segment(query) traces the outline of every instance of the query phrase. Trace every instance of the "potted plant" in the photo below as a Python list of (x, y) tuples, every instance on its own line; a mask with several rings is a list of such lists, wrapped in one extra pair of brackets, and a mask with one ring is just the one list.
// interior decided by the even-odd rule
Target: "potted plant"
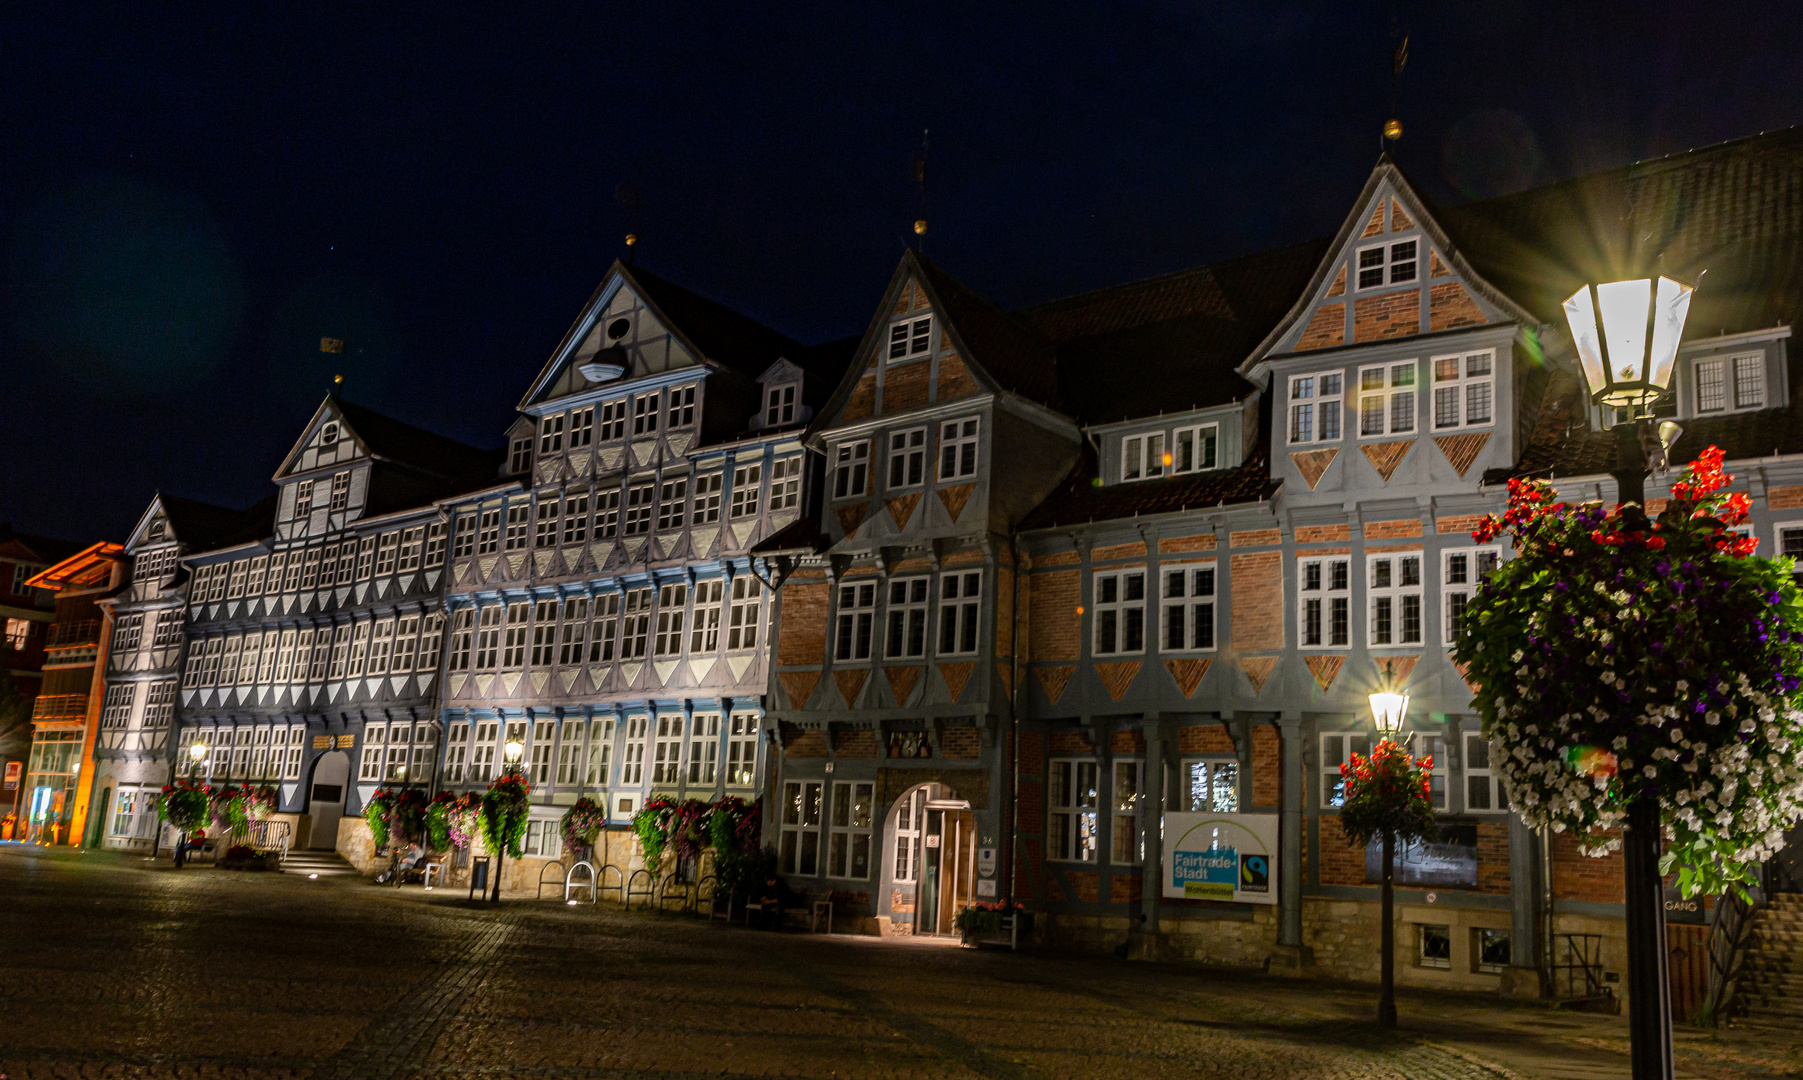
[(595, 841), (606, 825), (606, 813), (603, 807), (587, 796), (582, 796), (567, 810), (561, 821), (561, 830), (566, 844), (579, 862), (592, 859)]

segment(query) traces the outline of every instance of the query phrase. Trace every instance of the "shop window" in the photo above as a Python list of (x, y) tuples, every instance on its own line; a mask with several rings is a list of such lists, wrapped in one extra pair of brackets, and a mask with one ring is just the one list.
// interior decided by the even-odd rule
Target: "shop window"
[(1060, 861), (1093, 862), (1097, 861), (1099, 784), (1098, 763), (1093, 760), (1057, 760), (1049, 764), (1047, 859)]
[(1449, 927), (1445, 925), (1418, 924), (1417, 947), (1418, 964), (1423, 967), (1443, 969), (1451, 969), (1451, 939)]
[(1480, 929), (1472, 930), (1472, 944), (1471, 951), (1476, 972), (1500, 975), (1511, 963), (1511, 942), (1510, 931), (1505, 929)]
[(1190, 812), (1239, 813), (1239, 763), (1232, 760), (1189, 760), (1184, 763), (1185, 796), (1185, 809)]

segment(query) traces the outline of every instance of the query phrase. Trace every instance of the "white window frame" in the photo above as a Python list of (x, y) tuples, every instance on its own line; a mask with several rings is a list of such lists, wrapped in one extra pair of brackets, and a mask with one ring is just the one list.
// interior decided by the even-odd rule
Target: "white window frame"
[(927, 448), (927, 429), (923, 426), (888, 432), (887, 477), (886, 490), (891, 492), (908, 490), (921, 487), (926, 480), (925, 459)]
[(1178, 802), (1187, 812), (1238, 813), (1242, 806), (1240, 761), (1231, 755), (1185, 757), (1180, 764), (1180, 779), (1181, 789)]
[(677, 656), (682, 654), (685, 622), (688, 603), (688, 587), (686, 583), (666, 583), (659, 587), (656, 622), (657, 628), (653, 648), (653, 656)]
[(623, 752), (621, 782), (622, 786), (637, 788), (642, 787), (645, 774), (645, 763), (650, 719), (648, 713), (629, 714), (626, 720), (626, 735)]
[[(1367, 606), (1367, 646), (1374, 649), (1417, 648), (1425, 642), (1425, 553), (1419, 550), (1373, 554), (1367, 556), (1365, 587)], [(1408, 621), (1412, 609), (1414, 622), (1413, 633), (1410, 637)], [(1413, 583), (1408, 582), (1412, 567)]]
[(534, 722), (530, 749), (529, 782), (533, 787), (545, 787), (551, 782), (556, 726), (552, 720)]
[[(1419, 281), (1423, 243), (1420, 237), (1393, 239), (1358, 247), (1351, 267), (1356, 291), (1360, 292)], [(1366, 274), (1375, 270), (1375, 280), (1367, 281)]]
[(831, 497), (835, 500), (841, 500), (865, 497), (868, 493), (870, 440), (863, 439), (838, 444), (833, 450), (833, 460)]
[(538, 453), (541, 457), (562, 451), (565, 414), (559, 413), (542, 417), (539, 423), (539, 446)]
[(696, 582), (694, 590), (690, 637), (690, 655), (700, 656), (717, 652), (725, 582), (720, 577)]
[[(1464, 798), (1463, 811), (1474, 814), (1497, 814), (1509, 812), (1510, 806), (1491, 759), (1492, 751), (1488, 741), (1478, 732), (1464, 730), (1461, 734), (1464, 752), (1462, 759), (1464, 776), (1462, 792)], [(1481, 791), (1488, 806), (1474, 806), (1473, 791)]]
[(1158, 574), (1160, 585), (1160, 617), (1159, 630), (1160, 652), (1214, 652), (1217, 641), (1217, 601), (1219, 579), (1216, 561), (1208, 560), (1200, 562), (1161, 565)]
[(474, 734), (471, 745), (469, 783), (486, 783), (496, 778), (496, 763), (500, 725), (498, 720), (478, 721), (474, 726)]
[(584, 763), (583, 748), (583, 732), (587, 725), (584, 720), (574, 717), (565, 717), (559, 727), (556, 781), (557, 786), (564, 788), (577, 786), (581, 778)]
[[(1304, 555), (1297, 557), (1297, 647), (1306, 650), (1350, 649), (1352, 643), (1350, 555)], [(1319, 641), (1309, 642), (1309, 632), (1311, 605), (1315, 605)], [(1339, 628), (1341, 640), (1336, 640), (1336, 615), (1343, 615), (1343, 623)], [(1335, 586), (1336, 566), (1342, 578), (1344, 585)], [(1319, 568), (1311, 588), (1310, 567)]]
[(1166, 434), (1161, 432), (1144, 432), (1123, 436), (1121, 444), (1121, 482), (1163, 477), (1167, 471), (1165, 443)]
[(688, 497), (688, 477), (667, 478), (661, 482), (657, 510), (657, 531), (679, 531), (684, 529)]
[(930, 578), (923, 576), (890, 578), (886, 588), (884, 659), (920, 659), (926, 655), (930, 634), (930, 608), (933, 597)]
[[(1495, 348), (1432, 356), (1429, 360), (1429, 408), (1431, 412), (1431, 430), (1435, 432), (1495, 427), (1497, 406), (1495, 390), (1497, 357)], [(1455, 393), (1458, 406), (1456, 419), (1442, 423), (1441, 397), (1443, 390)], [(1488, 402), (1488, 416), (1480, 420), (1469, 420), (1473, 393), (1479, 389)], [(1488, 370), (1472, 375), (1473, 361), (1488, 360)], [(1446, 363), (1456, 363), (1456, 376), (1443, 374), (1442, 367)]]
[(461, 721), (448, 724), (443, 781), (449, 784), (462, 784), (468, 758), (470, 723)]
[(546, 817), (528, 819), (526, 834), (522, 841), (523, 856), (550, 859), (560, 858), (563, 853), (563, 839), (559, 819)]
[(694, 505), (690, 516), (692, 525), (716, 524), (720, 518), (721, 500), (724, 475), (721, 471), (700, 474), (696, 477), (693, 498)]
[[(1696, 357), (1691, 360), (1692, 385), (1695, 396), (1694, 412), (1698, 415), (1713, 415), (1764, 409), (1767, 396), (1764, 351), (1737, 353), (1723, 353)], [(1719, 365), (1722, 404), (1714, 408), (1704, 408), (1703, 374), (1706, 367)], [(1746, 401), (1749, 382), (1757, 396), (1754, 400)]]
[[(1357, 415), (1360, 439), (1379, 438), (1416, 433), (1419, 426), (1419, 402), (1418, 361), (1411, 359), (1360, 366), (1357, 373)], [(1367, 414), (1368, 403), (1377, 406), (1374, 414)], [(1377, 422), (1374, 427), (1367, 423), (1374, 416)]]
[(649, 586), (626, 590), (620, 637), (619, 658), (623, 660), (644, 659), (649, 651), (651, 620), (654, 592)]
[(1450, 804), (1451, 773), (1450, 762), (1450, 745), (1441, 728), (1430, 731), (1415, 731), (1406, 736), (1411, 754), (1418, 759), (1432, 756), (1432, 767), (1428, 771), (1430, 786), (1430, 794), (1435, 810), (1443, 814), (1448, 812)]
[(586, 493), (571, 493), (564, 498), (562, 521), (562, 543), (567, 546), (586, 542), (588, 534), (590, 495)]
[(558, 613), (560, 605), (556, 599), (548, 598), (535, 601), (531, 649), (529, 662), (534, 671), (544, 671), (549, 669), (557, 659)]
[(937, 480), (942, 483), (975, 477), (978, 472), (980, 453), (981, 417), (971, 416), (942, 421), (939, 428), (939, 439)]
[(797, 414), (799, 384), (795, 382), (788, 382), (767, 387), (764, 421), (764, 428), (778, 427), (793, 423)]
[[(863, 881), (869, 880), (872, 862), (871, 839), (874, 808), (874, 783), (869, 781), (839, 781), (834, 783), (828, 813), (828, 839), (827, 878)], [(856, 869), (861, 858), (862, 873)]]
[(1170, 446), (1173, 459), (1170, 469), (1171, 474), (1185, 474), (1193, 472), (1211, 471), (1220, 467), (1220, 454), (1219, 425), (1215, 422), (1176, 429), (1172, 434)]
[(761, 606), (763, 591), (759, 580), (748, 572), (733, 577), (728, 624), (727, 648), (730, 653), (756, 649), (761, 635)]
[(799, 490), (803, 467), (803, 458), (797, 455), (777, 459), (772, 463), (768, 507), (772, 512), (799, 509)]
[(1046, 857), (1048, 861), (1071, 862), (1095, 864), (1099, 860), (1100, 763), (1096, 758), (1059, 758), (1048, 761)]
[(870, 661), (875, 651), (875, 630), (877, 582), (874, 577), (840, 583), (835, 590), (836, 605), (833, 644), (835, 662), (862, 664)]
[(690, 789), (714, 788), (717, 776), (720, 739), (720, 717), (717, 712), (697, 712), (690, 719), (690, 730), (683, 767), (683, 777)]
[(932, 350), (933, 318), (931, 314), (922, 316), (910, 316), (895, 320), (891, 324), (885, 351), (886, 363), (899, 363), (930, 355)]
[(1343, 780), (1339, 772), (1339, 766), (1348, 760), (1352, 751), (1368, 757), (1373, 744), (1371, 735), (1365, 731), (1330, 731), (1319, 734), (1321, 785), (1319, 797), (1321, 808), (1336, 808), (1344, 804), (1340, 790)]
[(727, 756), (724, 782), (728, 788), (750, 788), (756, 785), (757, 761), (762, 723), (759, 714), (747, 712), (734, 712), (729, 719), (727, 734)]
[[(1310, 445), (1342, 442), (1344, 434), (1344, 412), (1345, 372), (1338, 370), (1296, 373), (1287, 378), (1287, 436), (1289, 445)], [(1323, 430), (1328, 427), (1333, 429), (1331, 436)]]
[(733, 520), (756, 516), (759, 510), (762, 467), (761, 461), (735, 466), (733, 472), (730, 515)]
[(1092, 650), (1095, 657), (1131, 656), (1143, 654), (1146, 650), (1147, 610), (1146, 567), (1120, 567), (1092, 574)]
[(942, 571), (937, 592), (938, 620), (938, 637), (936, 655), (942, 657), (978, 655), (982, 646), (982, 623), (983, 571), (973, 570)]
[(507, 618), (500, 666), (502, 670), (516, 671), (524, 669), (528, 650), (528, 628), (530, 623), (531, 605), (525, 601), (514, 601), (506, 605)]
[(656, 507), (658, 486), (654, 481), (629, 484), (627, 493), (623, 535), (628, 536), (642, 535), (651, 531)]
[(779, 811), (780, 831), (779, 856), (779, 871), (786, 875), (813, 877), (819, 873), (820, 834), (824, 813), (823, 782), (816, 780), (786, 781)]
[[(1443, 644), (1449, 648), (1456, 644), (1458, 628), (1466, 605), (1478, 587), (1482, 576), (1500, 564), (1501, 551), (1499, 546), (1479, 546), (1442, 549), (1441, 556), (1440, 589), (1441, 593), (1440, 608)], [(1491, 563), (1487, 570), (1483, 564), (1487, 559)]]
[(616, 719), (610, 716), (595, 716), (589, 720), (589, 740), (587, 749), (584, 779), (585, 786), (605, 789), (609, 784)]

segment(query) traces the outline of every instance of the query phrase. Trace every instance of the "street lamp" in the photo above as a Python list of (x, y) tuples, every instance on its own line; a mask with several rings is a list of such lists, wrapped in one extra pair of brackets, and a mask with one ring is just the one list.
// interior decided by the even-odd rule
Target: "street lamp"
[(1392, 739), (1400, 732), (1410, 699), (1408, 694), (1387, 690), (1372, 693), (1368, 697), (1376, 728), (1383, 738)]
[(201, 764), (210, 750), (205, 743), (197, 741), (190, 745), (188, 752), (191, 762), (190, 778), (198, 777)]
[[(1646, 410), (1671, 387), (1675, 360), (1694, 287), (1664, 276), (1584, 286), (1565, 301), (1564, 307), (1593, 400), (1602, 406)], [(1623, 836), (1624, 882), (1630, 986), (1631, 1071), (1636, 1080), (1669, 1080), (1674, 1075), (1669, 978), (1661, 872), (1661, 808), (1656, 795), (1642, 792), (1630, 804)], [(1628, 530), (1646, 530), (1644, 485), (1651, 452), (1662, 466), (1665, 452), (1681, 433), (1681, 427), (1668, 421), (1655, 427), (1643, 418), (1636, 424), (1617, 424), (1616, 482)]]
[[(519, 765), (524, 749), (524, 743), (519, 738), (510, 738), (504, 745), (504, 750), (506, 765), (506, 775), (513, 776), (519, 773)], [(496, 872), (491, 894), (491, 902), (500, 903), (501, 871), (504, 865), (506, 839), (503, 834), (500, 850), (496, 851)]]
[[(1397, 1016), (1394, 995), (1394, 944), (1393, 895), (1394, 831), (1385, 827), (1382, 836), (1381, 907), (1381, 987), (1378, 1014), (1379, 1027), (1388, 1031), (1396, 1026)], [(1386, 688), (1368, 695), (1373, 721), (1382, 741), (1393, 741), (1400, 732), (1409, 702), (1409, 695), (1390, 687), (1386, 673)]]

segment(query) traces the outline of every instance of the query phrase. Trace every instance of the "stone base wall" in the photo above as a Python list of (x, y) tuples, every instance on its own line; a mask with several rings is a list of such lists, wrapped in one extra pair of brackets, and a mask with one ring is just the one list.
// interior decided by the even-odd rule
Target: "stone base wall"
[(1160, 917), (1161, 941), (1159, 951), (1160, 958), (1219, 966), (1263, 968), (1277, 942), (1277, 907), (1260, 905), (1254, 908), (1252, 921)]

